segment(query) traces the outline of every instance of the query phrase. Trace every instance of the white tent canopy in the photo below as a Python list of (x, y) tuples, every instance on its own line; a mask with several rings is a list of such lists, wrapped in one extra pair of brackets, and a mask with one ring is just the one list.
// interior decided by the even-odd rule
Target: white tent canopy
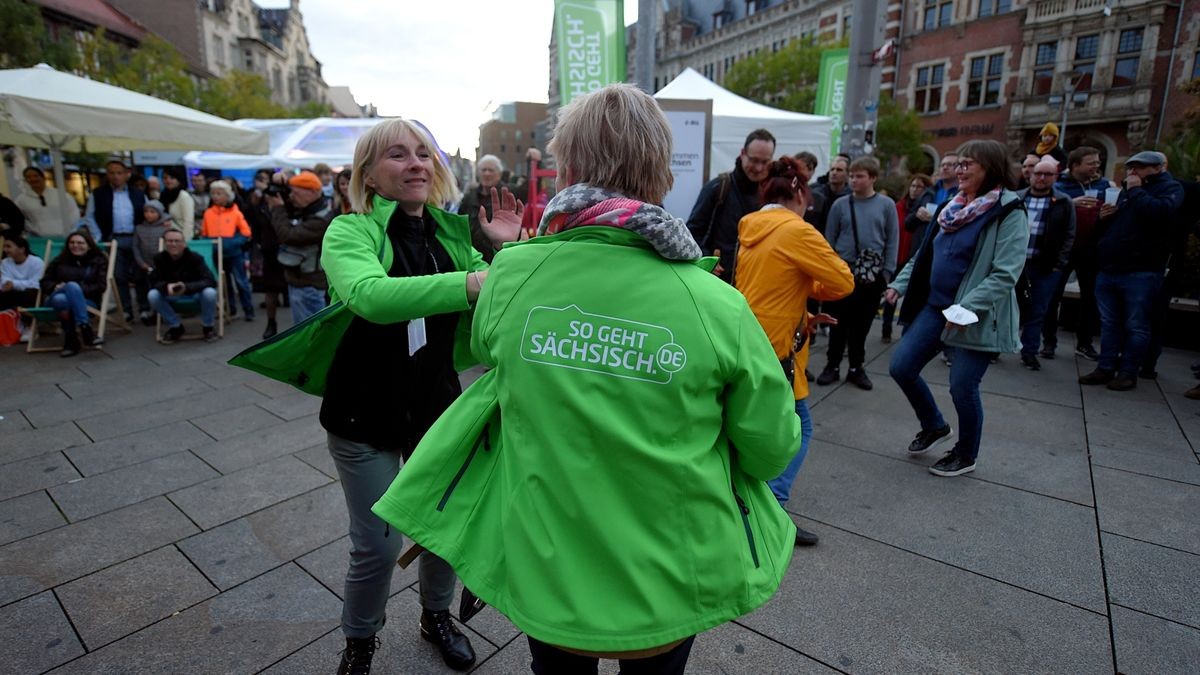
[(691, 68), (687, 68), (655, 94), (656, 99), (712, 100), (713, 118), (709, 166), (711, 175), (731, 170), (748, 134), (755, 129), (765, 128), (777, 138), (777, 157), (806, 150), (817, 156), (821, 167), (829, 167), (832, 118), (782, 110), (763, 105), (737, 95), (721, 87)]
[(190, 168), (203, 168), (228, 170), (270, 168), (309, 168), (318, 163), (324, 163), (334, 168), (351, 166), (355, 147), (359, 138), (384, 118), (318, 118), (310, 120), (298, 119), (239, 119), (234, 124), (267, 132), (270, 138), (270, 147), (268, 153), (252, 155), (204, 152), (189, 152), (184, 157), (184, 164)]

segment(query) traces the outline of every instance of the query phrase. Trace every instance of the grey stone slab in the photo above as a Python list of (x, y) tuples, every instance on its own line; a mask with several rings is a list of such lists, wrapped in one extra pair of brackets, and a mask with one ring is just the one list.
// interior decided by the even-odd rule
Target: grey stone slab
[(56, 384), (34, 384), (22, 382), (21, 386), (8, 388), (0, 394), (0, 409), (22, 409), (41, 405), (65, 402), (71, 399)]
[(261, 377), (246, 381), (244, 385), (270, 398), (277, 398), (289, 396), (298, 392), (296, 388), (285, 383)]
[(125, 416), (128, 412), (156, 402), (191, 396), (213, 390), (208, 386), (192, 377), (178, 378), (163, 378), (152, 386), (131, 385), (120, 389), (103, 388), (85, 397), (34, 406), (23, 410), (33, 425), (40, 427), (73, 419), (78, 420), (99, 417), (108, 418)]
[(249, 432), (199, 449), (196, 454), (223, 473), (229, 473), (310, 447), (326, 437), (316, 414), (292, 421)]
[(796, 551), (788, 573), (775, 598), (738, 622), (822, 662), (853, 673), (942, 672), (1058, 672), (1089, 673), (1110, 672), (1112, 667), (1107, 617), (856, 535), (805, 521), (803, 526), (821, 535), (821, 545)]
[(258, 405), (276, 416), (289, 421), (318, 413), (321, 407), (322, 399), (303, 392), (297, 392), (292, 394), (261, 402)]
[(180, 398), (161, 400), (138, 407), (135, 414), (107, 415), (78, 421), (85, 432), (97, 442), (163, 426), (169, 423), (206, 415), (241, 405), (251, 405), (263, 397), (247, 388), (237, 388), (225, 390), (214, 390), (206, 387), (206, 391)]
[(66, 520), (44, 490), (0, 502), (0, 545), (40, 533), (65, 524)]
[(1093, 469), (1100, 526), (1102, 530), (1200, 554), (1200, 519), (1180, 516), (1200, 513), (1200, 486), (1181, 483), (1099, 467)]
[[(387, 673), (418, 673), (427, 674), (456, 672), (445, 666), (435, 647), (421, 638), (417, 629), (420, 613), (419, 597), (414, 591), (405, 591), (392, 597), (387, 606), (388, 622), (379, 634), (382, 642), (373, 659), (372, 672)], [(337, 654), (345, 645), (341, 631), (334, 630), (303, 649), (263, 671), (263, 675), (297, 675), (327, 673), (337, 667)], [(462, 628), (477, 654), (477, 662), (485, 660), (496, 651), (496, 647), (468, 626)]]
[(198, 375), (199, 379), (217, 389), (232, 387), (263, 379), (263, 375), (244, 369), (231, 366), (223, 362), (204, 361), (205, 364), (210, 364), (205, 373)]
[(206, 530), (305, 492), (329, 482), (330, 478), (294, 458), (286, 456), (168, 494), (169, 498), (193, 520)]
[(1153, 454), (1114, 450), (1110, 448), (1094, 447), (1091, 451), (1092, 461), (1095, 465), (1196, 485), (1200, 485), (1200, 462), (1167, 458)]
[(1200, 555), (1175, 550), (1115, 535), (1103, 533), (1105, 568), (1107, 573), (1111, 602), (1133, 609), (1200, 629)]
[[(339, 622), (341, 602), (295, 565), (286, 565), (88, 654), (55, 672), (89, 674), (101, 672), (130, 674), (153, 673), (250, 673), (259, 671), (330, 631)], [(326, 658), (334, 658), (336, 668), (336, 651)]]
[(85, 650), (77, 638), (61, 608), (51, 592), (44, 592), (0, 609), (0, 658), (0, 662), (7, 673), (41, 673), (83, 654)]
[[(1092, 504), (1092, 488), (1084, 442), (1084, 426), (1081, 412), (1073, 408), (983, 393), (984, 429), (977, 469), (973, 477), (1087, 505)], [(812, 409), (815, 438), (917, 463), (925, 467), (937, 460), (949, 446), (941, 447), (927, 457), (908, 459), (906, 449), (920, 425), (902, 392), (893, 384), (867, 392), (851, 388), (842, 388)], [(947, 422), (958, 431), (959, 425), (947, 387), (931, 384), (930, 388)]]
[(88, 574), (191, 535), (197, 531), (195, 526), (164, 498), (156, 498), (129, 507), (8, 544), (0, 548), (0, 605)]
[(946, 479), (930, 475), (925, 467), (860, 451), (813, 442), (788, 510), (889, 544), (1097, 611), (1105, 609), (1105, 599), (1094, 513), (1090, 508), (970, 478)]
[(76, 467), (87, 477), (119, 469), (182, 451), (200, 448), (214, 442), (210, 437), (186, 421), (177, 421), (153, 428), (83, 446), (68, 449), (66, 453)]
[(73, 422), (66, 422), (43, 428), (4, 432), (0, 427), (0, 465), (50, 452), (91, 443), (90, 439)]
[[(125, 377), (132, 372), (153, 369), (157, 372), (160, 368), (156, 364), (140, 356), (117, 359), (76, 364), (76, 370), (84, 374), (89, 378), (99, 380)], [(180, 373), (187, 376), (193, 373)]]
[(1111, 609), (1118, 671), (1127, 675), (1194, 675), (1200, 662), (1200, 630), (1184, 626), (1115, 605)]
[(1142, 431), (1131, 425), (1123, 427), (1093, 425), (1088, 424), (1088, 440), (1090, 448), (1105, 448), (1119, 451), (1143, 454), (1151, 454), (1177, 461), (1190, 461), (1196, 457), (1184, 436), (1177, 430), (1173, 433), (1159, 436), (1153, 431)]
[(218, 441), (226, 440), (249, 432), (264, 431), (281, 423), (280, 418), (256, 406), (239, 406), (232, 409), (191, 419), (190, 422)]
[(63, 483), (81, 477), (61, 452), (52, 452), (4, 465), (0, 475), (0, 501)]
[[(349, 563), (351, 546), (348, 536), (344, 536), (308, 554), (296, 559), (296, 563), (324, 585), (340, 598), (344, 598), (344, 585)], [(418, 565), (414, 563), (407, 568), (394, 567), (389, 595), (394, 595), (418, 582)]]
[(214, 478), (220, 475), (190, 452), (180, 452), (50, 488), (50, 494), (71, 522), (78, 521)]
[(219, 588), (226, 589), (302, 555), (313, 551), (342, 535), (348, 522), (343, 494), (338, 484), (330, 484), (195, 536), (179, 543), (179, 547)]
[(28, 430), (34, 428), (19, 410), (0, 410), (0, 437), (7, 434)]
[(336, 468), (336, 465), (329, 451), (327, 443), (323, 443), (293, 454), (293, 456), (335, 479), (339, 478)]
[(192, 564), (173, 546), (167, 546), (58, 587), (55, 591), (87, 648), (91, 650), (135, 632), (155, 622), (213, 596), (218, 592)]

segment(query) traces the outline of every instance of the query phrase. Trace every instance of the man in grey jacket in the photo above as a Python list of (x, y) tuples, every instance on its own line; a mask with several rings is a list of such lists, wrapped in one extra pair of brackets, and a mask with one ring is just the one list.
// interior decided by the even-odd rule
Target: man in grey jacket
[(1020, 304), (1021, 358), (1023, 366), (1030, 370), (1040, 370), (1040, 363), (1037, 357), (1043, 323), (1061, 276), (1068, 263), (1074, 242), (1076, 226), (1075, 209), (1071, 197), (1053, 186), (1058, 175), (1057, 162), (1043, 159), (1031, 170), (1029, 187), (1017, 193), (1025, 203), (1030, 230), (1030, 236), (1025, 267), (1017, 288), (1027, 290), (1019, 295)]
[[(875, 192), (874, 187), (881, 166), (874, 157), (861, 157), (849, 165), (850, 194), (839, 198), (830, 209), (825, 235), (834, 250), (856, 271), (855, 288), (851, 295), (841, 300), (823, 304), (824, 309), (839, 321), (831, 327), (827, 355), (827, 365), (817, 379), (818, 385), (828, 385), (840, 379), (840, 364), (844, 351), (848, 350), (849, 369), (846, 380), (865, 390), (873, 389), (873, 385), (863, 369), (865, 358), (865, 342), (887, 283), (895, 277), (898, 248), (898, 219), (895, 203), (890, 199)], [(880, 260), (879, 268), (872, 278), (866, 278), (855, 269), (855, 263), (865, 252), (873, 252)]]

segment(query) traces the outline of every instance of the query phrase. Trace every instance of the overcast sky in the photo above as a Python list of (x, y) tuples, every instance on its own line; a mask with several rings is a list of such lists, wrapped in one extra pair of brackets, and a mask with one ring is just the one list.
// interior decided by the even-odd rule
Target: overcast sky
[[(301, 10), (313, 53), (322, 62), (324, 80), (330, 85), (349, 85), (359, 104), (375, 103), (381, 115), (414, 118), (424, 123), (434, 134), (442, 148), (452, 155), (460, 147), (464, 157), (473, 158), (480, 127), (499, 103), (517, 100), (546, 102), (548, 85), (548, 47), (553, 14), (553, 0), (436, 0), (432, 2), (385, 0), (301, 0)], [(626, 25), (636, 20), (637, 0), (625, 0)], [(257, 0), (262, 7), (288, 7), (288, 0)]]

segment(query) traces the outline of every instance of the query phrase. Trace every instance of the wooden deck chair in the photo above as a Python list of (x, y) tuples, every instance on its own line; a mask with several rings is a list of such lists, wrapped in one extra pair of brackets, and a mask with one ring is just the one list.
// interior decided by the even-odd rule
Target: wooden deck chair
[[(21, 309), (21, 314), (31, 319), (32, 323), (26, 349), (27, 353), (33, 353), (59, 351), (61, 347), (37, 346), (37, 340), (41, 335), (40, 326), (45, 325), (53, 325), (57, 324), (58, 319), (52, 307), (42, 307), (43, 295), (40, 285), (34, 307)], [(31, 252), (35, 250), (33, 246), (32, 239), (42, 242), (43, 260), (48, 265), (50, 261), (62, 251), (65, 246), (65, 240), (57, 240), (42, 238), (31, 238), (30, 245)]]
[[(223, 282), (223, 271), (222, 243), (219, 239), (194, 239), (187, 242), (187, 248), (201, 256), (205, 261), (217, 282), (217, 299), (216, 330), (219, 337), (223, 338), (225, 325), (225, 286)], [(200, 315), (200, 304), (198, 300), (184, 299), (172, 303), (176, 313), (182, 318), (196, 317)], [(156, 314), (156, 341), (162, 343), (161, 316)], [(202, 339), (202, 334), (185, 334), (180, 340)], [(159, 251), (163, 251), (163, 241), (159, 240)]]
[(108, 246), (108, 262), (106, 274), (106, 289), (101, 299), (100, 308), (88, 307), (89, 314), (97, 317), (99, 322), (96, 335), (105, 339), (109, 312), (115, 310), (115, 316), (113, 320), (117, 327), (126, 333), (132, 333), (132, 328), (125, 319), (126, 312), (120, 299), (117, 282), (114, 275), (117, 255), (117, 243), (114, 239)]

